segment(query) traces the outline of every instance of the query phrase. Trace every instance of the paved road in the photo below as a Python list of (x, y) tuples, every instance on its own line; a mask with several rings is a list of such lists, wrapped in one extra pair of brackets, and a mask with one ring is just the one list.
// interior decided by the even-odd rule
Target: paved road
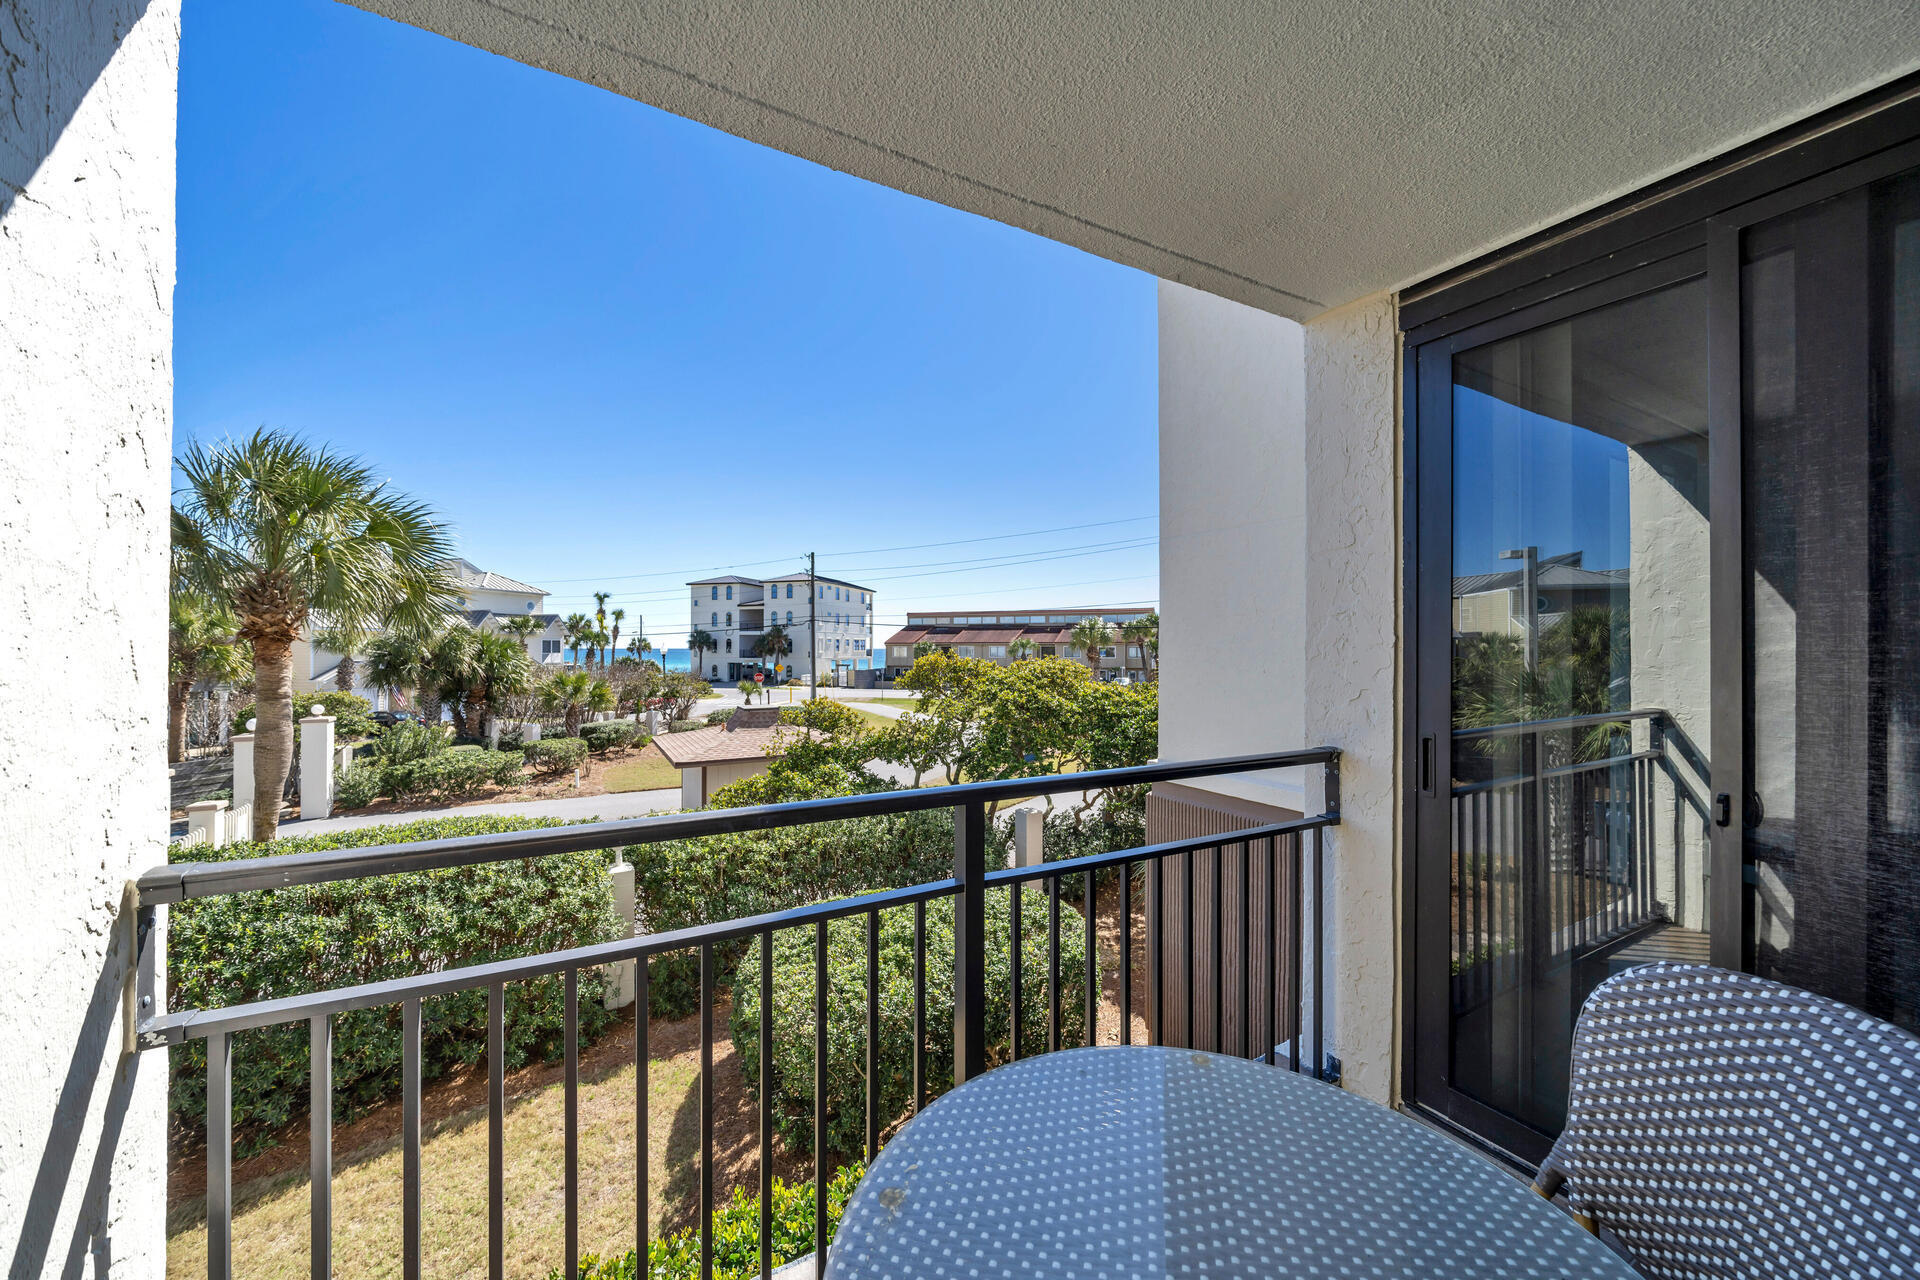
[(295, 837), (370, 826), (393, 825), (434, 818), (477, 816), (514, 816), (613, 820), (679, 810), (681, 793), (678, 788), (493, 804), (473, 804), (450, 808), (379, 814), (358, 814), (322, 819), (281, 822), (278, 832), (283, 837)]

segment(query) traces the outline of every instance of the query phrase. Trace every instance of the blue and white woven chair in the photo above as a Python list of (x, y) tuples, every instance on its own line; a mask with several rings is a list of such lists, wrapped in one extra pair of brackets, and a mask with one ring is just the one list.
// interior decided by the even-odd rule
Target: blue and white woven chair
[(1563, 1191), (1571, 1210), (1614, 1234), (1642, 1272), (1659, 1280), (1920, 1277), (1920, 1039), (1838, 1002), (1760, 978), (1705, 966), (1664, 963), (1636, 967), (1601, 984), (1582, 1007), (1574, 1036), (1568, 1125), (1541, 1168), (1536, 1189), (1549, 1196)]

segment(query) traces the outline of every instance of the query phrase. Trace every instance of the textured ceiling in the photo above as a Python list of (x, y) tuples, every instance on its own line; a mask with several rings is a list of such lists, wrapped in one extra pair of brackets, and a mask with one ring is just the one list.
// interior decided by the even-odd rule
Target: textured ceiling
[(1920, 5), (1911, 0), (1610, 0), (1306, 0), (1290, 5), (1194, 0), (947, 2), (942, 0), (642, 3), (637, 0), (348, 0), (364, 8), (590, 83), (862, 177), (1044, 234), (1153, 273), (1297, 318), (1422, 278), (1920, 66)]

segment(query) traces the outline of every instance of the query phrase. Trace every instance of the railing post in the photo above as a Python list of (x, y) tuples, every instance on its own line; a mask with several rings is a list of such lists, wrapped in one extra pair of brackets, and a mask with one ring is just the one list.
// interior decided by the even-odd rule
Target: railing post
[(985, 960), (985, 836), (986, 814), (984, 804), (976, 801), (954, 806), (955, 838), (954, 877), (959, 886), (955, 907), (954, 1008), (955, 1085), (984, 1073), (986, 1066), (985, 1023), (986, 993)]

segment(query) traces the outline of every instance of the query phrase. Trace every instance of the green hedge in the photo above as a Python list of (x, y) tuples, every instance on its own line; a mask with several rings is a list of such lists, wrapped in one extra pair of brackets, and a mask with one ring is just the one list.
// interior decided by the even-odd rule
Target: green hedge
[(706, 722), (687, 719), (685, 720), (671, 720), (668, 725), (668, 731), (672, 733), (689, 732), (709, 727)]
[[(698, 1280), (702, 1276), (700, 1234), (697, 1226), (650, 1241), (646, 1273), (636, 1270), (636, 1251), (605, 1257), (588, 1254), (580, 1260), (579, 1280)], [(713, 1224), (713, 1280), (751, 1280), (759, 1275), (759, 1199), (737, 1186), (728, 1202), (715, 1208)], [(776, 1177), (773, 1181), (771, 1262), (775, 1269), (815, 1250), (814, 1182), (788, 1183)], [(848, 1201), (865, 1173), (864, 1164), (844, 1164), (828, 1180), (826, 1236), (830, 1242)], [(552, 1269), (547, 1280), (564, 1280), (561, 1268)]]
[(460, 799), (472, 796), (491, 786), (509, 786), (522, 777), (522, 756), (516, 752), (453, 748), (417, 760), (384, 766), (380, 772), (380, 786), (383, 793), (403, 802), (434, 798)]
[(738, 708), (727, 707), (710, 712), (705, 719), (707, 725), (711, 726), (725, 724), (730, 720)]
[(548, 775), (560, 774), (580, 766), (585, 761), (588, 751), (587, 741), (580, 738), (543, 738), (538, 741), (527, 744), (524, 750), (525, 763), (536, 773)]
[[(216, 1008), (590, 944), (618, 936), (604, 852), (589, 852), (190, 900), (171, 907), (166, 952), (170, 1009)], [(274, 1130), (307, 1113), (308, 1027), (301, 1022), (242, 1034), (236, 1040), (233, 1071), (234, 1123), (242, 1154), (265, 1146)], [(400, 1078), (400, 1008), (388, 1005), (335, 1017), (334, 1111), (341, 1121), (396, 1095)], [(567, 825), (552, 819), (475, 817), (424, 821), (220, 848), (174, 846), (174, 861), (207, 862)], [(485, 988), (426, 1000), (423, 1006), (423, 1077), (428, 1080), (483, 1057), (486, 1039)], [(558, 976), (507, 985), (508, 1067), (562, 1053), (563, 988)], [(206, 1042), (194, 1039), (171, 1052), (171, 1102), (175, 1120), (198, 1132), (205, 1124)], [(582, 1037), (594, 1036), (613, 1018), (602, 1004), (603, 976), (591, 970), (581, 972), (579, 1012)]]
[[(808, 903), (940, 879), (952, 873), (953, 825), (950, 811), (941, 810), (824, 823), (630, 847), (625, 856), (635, 867), (637, 899), (647, 931), (658, 932), (797, 907)], [(694, 1010), (698, 995), (697, 960), (691, 952), (656, 957), (650, 969), (653, 1010), (672, 1018)], [(732, 945), (720, 958), (730, 967), (740, 950)]]
[(365, 808), (382, 794), (382, 770), (376, 765), (354, 762), (344, 769), (336, 769), (334, 781), (334, 799), (336, 807), (346, 809)]
[[(866, 1049), (866, 921), (863, 917), (833, 921), (828, 931), (828, 1051), (826, 1137), (830, 1155), (858, 1156), (865, 1143)], [(814, 931), (804, 928), (779, 931), (774, 942), (774, 1119), (789, 1150), (812, 1151), (814, 1086)], [(913, 1073), (913, 911), (898, 908), (882, 913), (879, 943), (880, 1128), (886, 1128), (910, 1108)], [(944, 899), (928, 904), (926, 925), (925, 1080), (931, 1094), (950, 1088), (953, 1076), (953, 990), (947, 977), (954, 952), (953, 901)], [(1051, 1011), (1047, 988), (1048, 907), (1044, 890), (1030, 889), (1022, 893), (1022, 1030), (1029, 1053), (1045, 1048)], [(987, 900), (986, 1034), (990, 1064), (1009, 1058), (1011, 936), (1009, 895), (997, 891)], [(1086, 1039), (1084, 918), (1063, 900), (1060, 946), (1062, 1045), (1076, 1046)], [(735, 981), (731, 1029), (749, 1091), (758, 1098), (759, 958), (757, 946), (743, 957)]]
[[(295, 693), (292, 700), (297, 742), (298, 721), (311, 714), (311, 707), (317, 703), (324, 706), (327, 714), (335, 717), (335, 742), (345, 742), (374, 736), (381, 728), (372, 719), (372, 704), (364, 697), (336, 690), (319, 690), (309, 693)], [(237, 709), (232, 720), (232, 733), (247, 733), (247, 720), (257, 718), (256, 704), (251, 702)]]
[(636, 722), (621, 720), (588, 723), (582, 726), (580, 736), (592, 753), (601, 754), (631, 745), (643, 736), (641, 727)]

